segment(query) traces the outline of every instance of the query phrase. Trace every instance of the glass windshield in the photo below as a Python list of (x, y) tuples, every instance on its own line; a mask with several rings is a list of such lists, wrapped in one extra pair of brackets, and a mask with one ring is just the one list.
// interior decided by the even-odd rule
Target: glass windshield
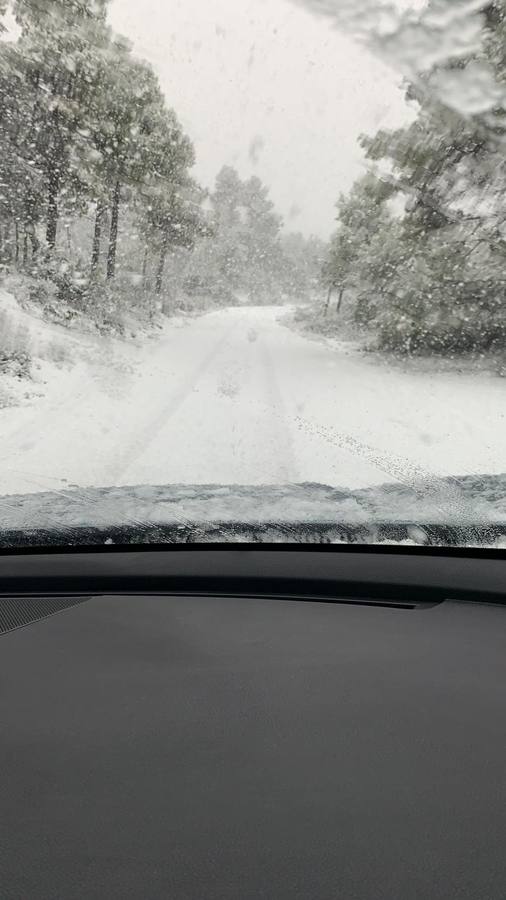
[(503, 0), (113, 0), (0, 0), (0, 547), (228, 540), (448, 544), (506, 547), (506, 6)]

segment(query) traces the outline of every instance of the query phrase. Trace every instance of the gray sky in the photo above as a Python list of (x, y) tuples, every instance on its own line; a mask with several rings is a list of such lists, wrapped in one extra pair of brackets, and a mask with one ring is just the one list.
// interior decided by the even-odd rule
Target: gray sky
[(111, 21), (114, 28), (130, 38), (137, 54), (153, 63), (167, 97), (195, 145), (197, 160), (195, 175), (209, 187), (223, 163), (235, 165), (243, 177), (255, 173), (270, 186), (272, 197), (290, 229), (326, 236), (333, 230), (335, 202), (340, 192), (347, 189), (363, 169), (363, 158), (356, 139), (363, 132), (373, 132), (379, 127), (395, 127), (410, 117), (399, 86), (401, 78), (363, 48), (332, 28), (326, 17), (314, 15), (288, 0), (112, 0)]

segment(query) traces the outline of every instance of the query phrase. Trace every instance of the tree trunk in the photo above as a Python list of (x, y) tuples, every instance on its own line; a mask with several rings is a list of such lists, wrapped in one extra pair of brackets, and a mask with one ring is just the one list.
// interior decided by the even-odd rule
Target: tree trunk
[(58, 219), (59, 212), (58, 209), (58, 199), (60, 184), (60, 172), (58, 168), (54, 168), (50, 174), (48, 194), (48, 206), (46, 236), (46, 242), (49, 250), (54, 250), (56, 246)]
[(147, 272), (148, 264), (148, 257), (149, 251), (148, 246), (146, 243), (144, 251), (142, 271), (142, 279), (143, 289), (146, 289)]
[(100, 199), (96, 205), (96, 211), (94, 232), (93, 239), (91, 267), (93, 273), (95, 273), (98, 268), (100, 257), (101, 239), (103, 222), (105, 211), (105, 207), (102, 201)]
[(328, 292), (324, 309), (324, 315), (326, 316), (328, 312), (332, 293), (332, 286), (329, 286)]
[(4, 248), (4, 255), (3, 262), (7, 264), (12, 261), (12, 251), (11, 230), (11, 226), (9, 221), (5, 226), (3, 244)]
[(155, 291), (157, 295), (161, 295), (163, 284), (163, 278), (169, 245), (169, 238), (168, 229), (164, 229), (159, 261), (156, 276)]
[(15, 258), (16, 266), (18, 266), (19, 262), (20, 251), (19, 236), (19, 225), (16, 219), (15, 226)]
[(27, 266), (28, 256), (28, 234), (25, 226), (23, 241), (23, 266)]
[(36, 256), (39, 250), (40, 246), (40, 242), (37, 236), (35, 226), (33, 223), (30, 223), (28, 227), (29, 228), (28, 232), (32, 246), (32, 257)]
[(120, 199), (121, 191), (121, 186), (119, 180), (115, 184), (113, 196), (112, 207), (109, 245), (107, 264), (107, 278), (110, 279), (114, 278), (116, 270), (116, 257), (118, 232)]
[(339, 290), (338, 300), (336, 306), (336, 313), (338, 314), (340, 311), (344, 294), (344, 287)]

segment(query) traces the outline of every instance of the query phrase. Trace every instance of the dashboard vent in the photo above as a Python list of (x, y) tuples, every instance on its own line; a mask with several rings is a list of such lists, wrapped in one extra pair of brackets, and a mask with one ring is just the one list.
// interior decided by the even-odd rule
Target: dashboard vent
[(91, 599), (91, 595), (64, 595), (42, 596), (31, 595), (0, 597), (0, 635), (43, 619)]

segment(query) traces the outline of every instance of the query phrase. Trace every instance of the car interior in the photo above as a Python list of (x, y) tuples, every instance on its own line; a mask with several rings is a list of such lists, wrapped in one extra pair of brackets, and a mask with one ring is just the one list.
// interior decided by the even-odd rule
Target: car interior
[(504, 748), (506, 739), (506, 559), (501, 552), (424, 549), (225, 545), (7, 553), (0, 555), (2, 842), (2, 897), (25, 897), (330, 898), (503, 898), (506, 877)]
[(0, 0), (0, 900), (506, 900), (506, 0)]

